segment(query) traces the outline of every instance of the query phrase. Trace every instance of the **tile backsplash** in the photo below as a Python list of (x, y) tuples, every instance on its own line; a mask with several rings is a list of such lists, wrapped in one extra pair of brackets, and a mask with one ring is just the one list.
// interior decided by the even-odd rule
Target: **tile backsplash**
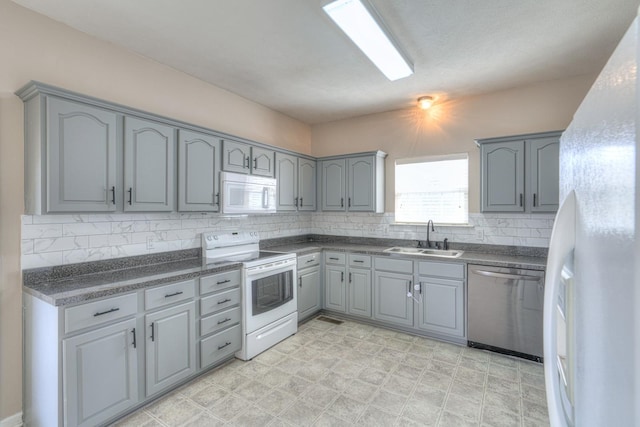
[[(289, 213), (248, 216), (223, 216), (214, 214), (164, 213), (50, 215), (39, 216), (26, 214), (22, 218), (22, 253), (21, 260), (23, 269), (75, 263), (200, 247), (200, 234), (205, 231), (259, 230), (263, 239), (310, 234), (340, 235), (344, 236), (420, 240), (426, 240), (426, 226), (394, 224), (394, 213), (381, 214), (316, 212), (312, 213)], [(440, 241), (447, 237), (451, 242), (478, 243), (517, 246), (548, 247), (554, 214), (469, 214), (470, 226), (435, 226), (436, 231), (431, 233), (431, 239)]]

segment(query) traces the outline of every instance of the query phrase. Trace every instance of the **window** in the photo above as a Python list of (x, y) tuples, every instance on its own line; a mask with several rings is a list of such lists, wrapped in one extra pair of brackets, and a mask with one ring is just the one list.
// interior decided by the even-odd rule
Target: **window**
[(403, 223), (427, 223), (431, 218), (435, 223), (448, 224), (468, 224), (468, 157), (465, 153), (442, 156), (432, 156), (420, 158), (397, 160), (395, 167), (395, 221)]

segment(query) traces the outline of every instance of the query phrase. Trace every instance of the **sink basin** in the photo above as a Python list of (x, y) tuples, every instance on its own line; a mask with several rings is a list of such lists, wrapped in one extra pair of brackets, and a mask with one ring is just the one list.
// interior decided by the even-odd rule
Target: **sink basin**
[(448, 258), (458, 258), (465, 252), (460, 250), (444, 250), (428, 248), (399, 247), (390, 247), (392, 248), (385, 249), (384, 252), (412, 255), (428, 256)]

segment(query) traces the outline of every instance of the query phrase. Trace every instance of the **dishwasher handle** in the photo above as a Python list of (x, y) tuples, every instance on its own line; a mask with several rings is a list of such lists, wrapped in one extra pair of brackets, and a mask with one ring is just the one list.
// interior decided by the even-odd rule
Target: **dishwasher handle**
[(525, 275), (520, 275), (496, 272), (484, 270), (472, 270), (472, 274), (473, 273), (484, 276), (500, 278), (508, 279), (521, 280), (527, 280), (540, 281), (543, 279), (542, 277)]

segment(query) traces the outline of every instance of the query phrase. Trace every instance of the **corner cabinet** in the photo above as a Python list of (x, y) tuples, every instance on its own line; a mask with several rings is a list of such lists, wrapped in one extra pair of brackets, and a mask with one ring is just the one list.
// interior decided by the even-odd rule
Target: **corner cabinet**
[(276, 153), (275, 174), (277, 181), (277, 211), (316, 211), (316, 161), (283, 153)]
[(321, 189), (322, 211), (331, 211), (368, 212), (384, 213), (384, 161), (386, 153), (378, 151), (371, 153), (362, 153), (354, 155), (330, 157), (320, 159), (321, 169)]
[(486, 212), (554, 212), (558, 209), (559, 185), (559, 142), (561, 131), (477, 140), (481, 153), (481, 211)]

